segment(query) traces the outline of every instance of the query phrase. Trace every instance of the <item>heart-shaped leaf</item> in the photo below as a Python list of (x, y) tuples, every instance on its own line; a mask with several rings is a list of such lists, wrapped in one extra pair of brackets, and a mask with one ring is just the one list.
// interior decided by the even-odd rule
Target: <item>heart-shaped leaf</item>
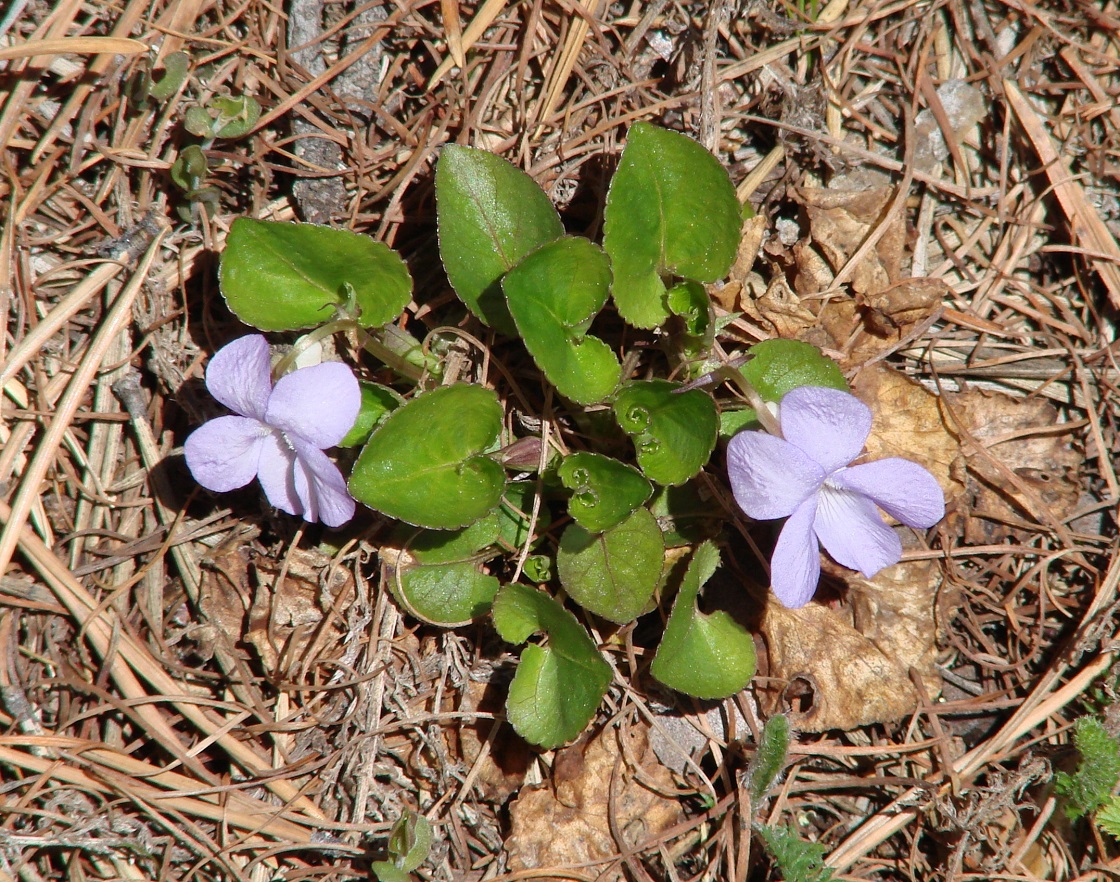
[(755, 647), (751, 635), (721, 609), (706, 615), (696, 608), (696, 600), (701, 587), (719, 567), (719, 554), (713, 542), (705, 542), (696, 549), (684, 576), (661, 642), (651, 666), (651, 672), (659, 681), (676, 690), (699, 698), (710, 699), (724, 698), (745, 688), (756, 669)]
[(410, 524), (437, 529), (455, 529), (477, 521), (497, 506), (506, 481), (500, 464), (482, 452), (490, 448), (501, 431), (502, 409), (495, 394), (482, 386), (459, 384), (425, 392), (390, 414), (371, 436), (355, 463), (348, 486), (355, 499), (376, 510)]
[(382, 547), (381, 557), (386, 566), (383, 579), (403, 607), (422, 621), (446, 627), (454, 627), (479, 618), (488, 611), (499, 586), (497, 579), (482, 572), (480, 568), (485, 560), (494, 556), (500, 531), (500, 518), (496, 510), (468, 526), (457, 530), (426, 530), (397, 525), (390, 544)]
[(742, 220), (735, 189), (722, 165), (698, 143), (683, 135), (645, 123), (637, 123), (629, 130), (627, 143), (609, 189), (604, 220), (604, 248), (610, 256), (613, 273), (612, 295), (623, 319), (638, 327), (651, 328), (663, 323), (669, 315), (663, 276), (677, 276), (710, 283), (725, 276), (736, 257)]
[(620, 426), (634, 441), (639, 466), (650, 479), (661, 484), (671, 485), (680, 484), (697, 474), (708, 461), (714, 448), (719, 428), (719, 417), (713, 400), (702, 390), (694, 389), (677, 392), (678, 385), (664, 380), (631, 382), (617, 394), (613, 409)]
[(587, 329), (608, 298), (610, 281), (609, 261), (603, 251), (585, 238), (565, 237), (549, 243), (528, 255), (506, 275), (503, 285), (510, 311), (526, 347), (538, 365), (561, 394), (580, 404), (590, 404), (602, 400), (614, 390), (620, 378), (620, 364), (611, 349), (602, 341), (586, 334)]
[(660, 579), (664, 563), (664, 544), (655, 517), (644, 508), (640, 508), (611, 530), (599, 533), (590, 533), (578, 524), (568, 526), (561, 538), (557, 558), (557, 566), (561, 583), (572, 599), (588, 610), (618, 624), (630, 622), (645, 610)]
[(441, 152), (436, 169), (437, 220), (441, 255), (448, 278), (457, 295), (481, 321), (510, 336), (516, 336), (516, 329), (508, 311), (501, 287), (501, 278), (528, 253), (563, 234), (563, 228), (557, 212), (542, 189), (527, 175), (502, 158), (485, 151), (457, 145), (446, 145)]
[(418, 529), (401, 524), (393, 533), (391, 545), (400, 548), (422, 565), (439, 564), (468, 561), (479, 556), (480, 552), (496, 544), (500, 534), (501, 524), (499, 510), (495, 510), (479, 520), (458, 530), (434, 530)]
[(652, 490), (650, 483), (637, 469), (604, 455), (587, 452), (577, 452), (566, 457), (557, 472), (564, 486), (574, 492), (568, 504), (568, 511), (578, 524), (590, 532), (598, 532), (610, 529), (620, 523), (651, 496)]
[(536, 633), (547, 635), (546, 645), (529, 645), (523, 650), (518, 668), (510, 687), (506, 703), (508, 719), (522, 738), (547, 749), (557, 747), (577, 737), (594, 715), (611, 681), (611, 670), (586, 631), (571, 614), (545, 593), (520, 584), (503, 586), (495, 599), (492, 612), (494, 624), (503, 640), (519, 645)]
[(377, 327), (397, 318), (411, 298), (412, 280), (402, 259), (383, 243), (349, 231), (308, 224), (283, 223), (237, 218), (232, 224), (221, 259), (220, 276), (221, 291), (230, 309), (243, 321), (262, 330), (292, 330), (319, 325), (331, 319), (339, 307), (353, 308), (362, 327)]

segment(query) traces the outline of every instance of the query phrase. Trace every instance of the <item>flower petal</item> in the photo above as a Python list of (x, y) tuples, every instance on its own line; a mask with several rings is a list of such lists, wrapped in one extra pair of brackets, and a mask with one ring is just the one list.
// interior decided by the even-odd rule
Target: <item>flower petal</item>
[(303, 439), (320, 449), (336, 445), (355, 424), (361, 404), (361, 391), (357, 380), (349, 367), (339, 362), (329, 362), (298, 370), (279, 379), (268, 402), (265, 423)]
[(337, 467), (321, 450), (297, 438), (289, 438), (296, 450), (297, 460), (294, 471), (296, 491), (304, 506), (303, 517), (309, 521), (320, 520), (329, 527), (341, 526), (353, 517), (355, 510), (355, 501), (348, 491), (345, 479)]
[(844, 469), (834, 474), (830, 480), (836, 485), (862, 494), (872, 500), (894, 518), (910, 527), (923, 528), (931, 527), (943, 518), (945, 513), (945, 497), (940, 485), (930, 472), (916, 463), (902, 458), (889, 458)]
[(272, 430), (264, 441), (262, 447), (258, 475), (266, 496), (273, 506), (290, 514), (302, 515), (304, 508), (296, 489), (295, 470), (297, 459), (295, 451), (279, 431)]
[(727, 452), (727, 467), (729, 480), (736, 502), (747, 515), (755, 519), (766, 520), (788, 516), (820, 487), (825, 475), (820, 466), (801, 450), (788, 442), (763, 432), (747, 430), (736, 434), (729, 442)]
[(206, 372), (206, 386), (212, 396), (219, 402), (238, 414), (266, 422), (265, 413), (272, 387), (270, 374), (269, 349), (267, 342), (261, 334), (245, 336), (231, 342), (216, 352), (211, 359)]
[(815, 593), (818, 585), (820, 572), (820, 554), (817, 539), (813, 527), (818, 502), (815, 496), (800, 504), (788, 519), (782, 529), (771, 559), (771, 587), (778, 600), (787, 608), (798, 608), (808, 603)]
[(864, 576), (870, 578), (881, 569), (899, 562), (902, 552), (901, 541), (892, 529), (885, 524), (871, 500), (855, 492), (835, 488), (827, 484), (821, 489), (813, 527), (822, 545), (835, 560), (842, 565), (861, 572)]
[(870, 409), (853, 395), (834, 389), (820, 387), (804, 386), (795, 388), (782, 398), (779, 408), (781, 427), (784, 438), (804, 451), (828, 473), (848, 464), (860, 454), (871, 430), (872, 418)]
[(194, 431), (185, 441), (184, 452), (187, 465), (197, 483), (212, 491), (224, 492), (245, 486), (256, 477), (263, 443), (270, 434), (268, 427), (254, 419), (232, 415), (213, 419)]

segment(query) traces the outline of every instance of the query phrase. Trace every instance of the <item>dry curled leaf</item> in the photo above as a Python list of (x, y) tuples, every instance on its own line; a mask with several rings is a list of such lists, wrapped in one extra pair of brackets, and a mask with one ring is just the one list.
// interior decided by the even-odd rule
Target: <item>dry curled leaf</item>
[(745, 314), (775, 336), (786, 338), (797, 338), (806, 330), (818, 324), (816, 316), (802, 304), (798, 296), (791, 290), (783, 277), (779, 275), (770, 282), (762, 296), (753, 297), (745, 290), (739, 306)]
[[(549, 868), (595, 865), (589, 873), (601, 882), (615, 882), (626, 878), (620, 855), (655, 847), (656, 839), (684, 818), (679, 802), (662, 795), (676, 790), (670, 773), (656, 759), (644, 728), (634, 725), (624, 730), (610, 728), (557, 754), (551, 786), (525, 790), (510, 806), (512, 832), (506, 843), (511, 871), (542, 871), (532, 878), (546, 882), (571, 879), (566, 874), (548, 875)], [(615, 841), (612, 826), (624, 841)]]
[(903, 336), (914, 326), (930, 319), (952, 292), (948, 285), (941, 279), (929, 278), (908, 278), (900, 281), (877, 293), (858, 296), (857, 303), (863, 308), (865, 323), (870, 332), (894, 342)]

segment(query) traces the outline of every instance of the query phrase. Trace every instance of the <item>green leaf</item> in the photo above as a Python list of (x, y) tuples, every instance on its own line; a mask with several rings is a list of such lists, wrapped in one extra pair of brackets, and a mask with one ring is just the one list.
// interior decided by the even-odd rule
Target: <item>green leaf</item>
[(345, 448), (355, 447), (364, 444), (375, 427), (381, 423), (391, 412), (404, 403), (403, 397), (389, 387), (366, 381), (359, 381), (361, 392), (361, 406), (355, 424), (337, 446)]
[(503, 586), (494, 602), (493, 621), (501, 638), (515, 644), (523, 644), (534, 632), (547, 635), (546, 645), (529, 645), (524, 650), (507, 698), (507, 717), (517, 732), (528, 741), (547, 749), (557, 747), (577, 737), (593, 717), (611, 681), (611, 670), (584, 629), (571, 614), (545, 593), (520, 584)]
[(621, 316), (636, 327), (653, 328), (669, 317), (664, 276), (677, 276), (710, 283), (725, 276), (736, 257), (742, 220), (735, 189), (725, 169), (702, 146), (686, 136), (645, 123), (636, 123), (629, 131), (627, 143), (609, 189), (604, 220), (604, 248), (610, 256), (614, 278), (611, 291)]
[(1120, 797), (1112, 796), (1106, 804), (1097, 812), (1095, 819), (1098, 827), (1116, 839), (1120, 839)]
[(757, 418), (757, 414), (754, 408), (746, 407), (739, 407), (720, 411), (719, 439), (725, 442), (739, 432), (746, 429), (761, 429), (762, 427)]
[(1065, 812), (1071, 819), (1090, 814), (1107, 801), (1120, 778), (1120, 745), (1099, 720), (1091, 715), (1078, 718), (1074, 725), (1074, 743), (1080, 755), (1080, 762), (1074, 774), (1059, 771), (1055, 776), (1055, 789), (1069, 800)]
[(661, 642), (650, 669), (654, 677), (672, 689), (704, 699), (724, 698), (745, 688), (756, 669), (755, 647), (751, 635), (722, 610), (706, 614), (697, 609), (696, 602), (700, 589), (719, 566), (719, 553), (713, 543), (705, 542), (696, 549), (684, 576)]
[(243, 95), (235, 97), (218, 96), (211, 100), (209, 108), (214, 116), (213, 132), (215, 137), (227, 139), (236, 139), (248, 134), (259, 119), (261, 112), (260, 104), (252, 97)]
[(170, 173), (173, 183), (183, 191), (189, 193), (198, 189), (205, 180), (208, 173), (208, 164), (204, 153), (198, 145), (188, 145), (182, 151), (171, 167)]
[(769, 718), (764, 726), (756, 755), (747, 768), (752, 801), (757, 805), (782, 772), (787, 759), (791, 736), (789, 718), (782, 714), (777, 714)]
[(411, 298), (412, 280), (402, 259), (383, 243), (349, 231), (308, 224), (282, 223), (239, 218), (233, 221), (221, 261), (220, 274), (221, 290), (230, 309), (243, 321), (263, 330), (292, 330), (321, 324), (333, 318), (352, 295), (360, 326), (376, 327), (396, 319)]
[(526, 579), (534, 583), (542, 584), (550, 582), (555, 576), (553, 559), (544, 554), (534, 554), (528, 556), (525, 560), (523, 571)]
[(613, 408), (617, 422), (634, 441), (639, 466), (650, 479), (661, 484), (673, 485), (680, 484), (697, 474), (708, 461), (715, 446), (720, 423), (714, 401), (703, 390), (695, 389), (682, 392), (673, 392), (679, 385), (663, 380), (631, 382), (617, 394)]
[(580, 404), (591, 404), (602, 400), (614, 390), (620, 379), (620, 363), (608, 345), (586, 332), (596, 314), (601, 310), (609, 295), (610, 269), (605, 253), (587, 239), (566, 237), (549, 243), (531, 253), (507, 273), (502, 285), (516, 327), (534, 360), (561, 394)]
[(407, 809), (399, 821), (393, 826), (388, 843), (388, 850), (400, 870), (410, 872), (418, 868), (427, 857), (430, 851), (433, 837), (431, 824), (425, 817)]
[(383, 861), (371, 862), (370, 867), (379, 882), (412, 882), (410, 875), (389, 862)]
[(441, 151), (436, 172), (437, 218), (441, 257), (449, 280), (457, 295), (480, 320), (509, 336), (516, 336), (516, 329), (508, 311), (501, 287), (501, 278), (528, 253), (563, 234), (563, 227), (555, 209), (544, 192), (530, 177), (502, 158), (485, 151), (457, 145), (447, 145)]
[(755, 825), (754, 829), (763, 841), (766, 850), (774, 860), (780, 872), (779, 878), (793, 882), (830, 882), (833, 878), (833, 869), (824, 864), (826, 849), (823, 845), (802, 840), (793, 827)]
[(501, 584), (496, 577), (482, 573), (475, 563), (460, 562), (456, 563), (404, 567), (391, 573), (387, 580), (391, 591), (401, 604), (415, 617), (425, 622), (445, 627), (454, 627), (468, 623), (487, 614)]
[(213, 118), (204, 107), (192, 106), (184, 112), (183, 123), (188, 132), (198, 137), (210, 139), (213, 135)]
[(649, 482), (637, 469), (604, 455), (586, 452), (577, 452), (566, 457), (557, 472), (564, 486), (574, 492), (568, 504), (569, 513), (581, 527), (591, 532), (607, 530), (621, 522), (650, 497), (653, 489)]
[(712, 318), (709, 298), (703, 286), (692, 280), (685, 280), (669, 290), (667, 296), (667, 304), (671, 312), (684, 320), (686, 334), (699, 340), (709, 337), (712, 329)]
[(838, 365), (810, 344), (793, 340), (773, 339), (758, 343), (750, 348), (749, 353), (752, 357), (741, 369), (741, 373), (765, 401), (779, 402), (786, 393), (799, 386), (821, 386), (849, 392), (849, 387)]
[(611, 530), (599, 533), (590, 533), (578, 524), (570, 524), (561, 538), (557, 555), (557, 567), (561, 583), (573, 600), (592, 612), (618, 624), (630, 622), (645, 610), (660, 579), (664, 563), (664, 544), (655, 518), (645, 508), (640, 508)]
[(482, 452), (490, 448), (502, 429), (502, 409), (494, 392), (477, 385), (457, 384), (423, 393), (389, 415), (379, 428), (374, 431), (355, 463), (349, 483), (350, 493), (360, 502), (391, 517), (413, 524), (435, 529), (455, 529), (479, 520), (498, 505), (506, 480), (500, 464)]
[(176, 92), (187, 78), (189, 71), (189, 57), (185, 52), (177, 51), (170, 54), (163, 59), (163, 75), (157, 80), (151, 80), (147, 92), (151, 98), (161, 101), (168, 99)]

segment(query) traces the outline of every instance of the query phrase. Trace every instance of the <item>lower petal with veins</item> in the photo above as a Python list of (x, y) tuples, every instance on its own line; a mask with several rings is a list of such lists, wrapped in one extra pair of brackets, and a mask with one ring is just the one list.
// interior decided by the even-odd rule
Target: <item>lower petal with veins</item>
[(902, 553), (901, 541), (892, 529), (885, 524), (874, 503), (864, 495), (835, 487), (826, 482), (819, 494), (814, 529), (821, 544), (836, 561), (846, 567), (859, 571), (866, 577), (870, 577), (883, 568), (898, 563)]

